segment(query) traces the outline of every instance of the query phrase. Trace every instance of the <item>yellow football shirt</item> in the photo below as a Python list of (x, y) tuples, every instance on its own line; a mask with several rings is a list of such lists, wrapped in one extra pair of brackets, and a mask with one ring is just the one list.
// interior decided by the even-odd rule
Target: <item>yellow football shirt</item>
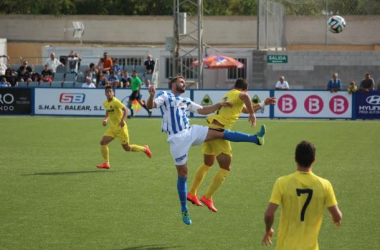
[(331, 183), (327, 180), (317, 176), (311, 172), (302, 172), (298, 171), (292, 174), (278, 178), (274, 186), (270, 202), (282, 206), (281, 215), (279, 225), (277, 241), (277, 250), (318, 250), (318, 235), (322, 223), (324, 208), (337, 205), (337, 203)]
[(113, 97), (112, 101), (109, 102), (108, 100), (104, 101), (103, 106), (104, 106), (112, 125), (114, 126), (118, 126), (121, 121), (123, 114), (122, 108), (124, 107), (124, 104), (121, 103), (120, 100), (115, 97)]
[(215, 114), (210, 116), (206, 118), (211, 127), (215, 127), (211, 125), (212, 121), (215, 120), (224, 125), (226, 125), (222, 128), (229, 129), (230, 129), (237, 120), (239, 117), (242, 111), (244, 105), (244, 101), (239, 98), (239, 96), (241, 92), (239, 90), (233, 89), (229, 91), (228, 91), (224, 97), (223, 96), (222, 101), (230, 102), (232, 105), (232, 107), (221, 107)]

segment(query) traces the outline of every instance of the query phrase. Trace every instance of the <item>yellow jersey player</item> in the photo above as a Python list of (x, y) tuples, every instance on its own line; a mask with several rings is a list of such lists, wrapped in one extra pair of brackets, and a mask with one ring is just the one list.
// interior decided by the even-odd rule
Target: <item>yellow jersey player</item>
[(139, 152), (143, 152), (150, 158), (152, 157), (152, 153), (150, 151), (148, 146), (130, 145), (129, 142), (129, 137), (127, 125), (125, 122), (126, 117), (128, 112), (124, 104), (123, 104), (114, 96), (114, 92), (111, 86), (107, 86), (105, 89), (105, 93), (107, 100), (102, 104), (105, 108), (106, 112), (105, 118), (102, 123), (106, 127), (108, 120), (111, 120), (111, 124), (105, 132), (101, 141), (101, 151), (104, 161), (104, 162), (96, 167), (101, 168), (110, 169), (109, 158), (109, 150), (108, 145), (112, 140), (116, 138), (120, 139), (122, 147), (126, 151)]
[[(194, 204), (198, 206), (202, 206), (197, 196), (197, 191), (203, 181), (206, 174), (214, 163), (215, 159), (218, 161), (220, 167), (219, 171), (215, 174), (207, 191), (204, 196), (201, 197), (201, 201), (213, 212), (217, 212), (212, 199), (213, 195), (222, 184), (229, 173), (231, 168), (232, 154), (232, 150), (230, 142), (223, 139), (216, 139), (216, 140), (204, 142), (202, 146), (202, 151), (204, 155), (204, 162), (197, 170), (190, 191), (187, 195), (187, 199)], [(233, 89), (226, 93), (222, 100), (231, 103), (233, 107), (222, 107), (214, 114), (208, 117), (207, 120), (210, 129), (217, 130), (231, 129), (233, 125), (238, 119), (242, 112), (250, 114), (250, 121), (252, 121), (252, 126), (254, 126), (256, 122), (254, 111), (259, 109), (265, 105), (273, 104), (277, 103), (275, 98), (268, 98), (263, 102), (252, 107), (250, 96), (247, 94), (248, 86), (247, 81), (243, 79), (237, 79)], [(262, 125), (260, 132), (256, 134), (255, 143), (259, 145), (264, 145), (265, 126)]]
[(280, 204), (282, 207), (277, 240), (277, 250), (318, 250), (318, 236), (322, 222), (324, 210), (325, 206), (328, 209), (336, 226), (340, 226), (342, 214), (338, 207), (334, 192), (330, 182), (312, 173), (312, 164), (315, 160), (315, 147), (309, 142), (303, 141), (296, 146), (295, 158), (297, 165), (297, 171), (292, 174), (278, 178), (274, 186), (269, 205), (265, 213), (266, 232), (262, 241), (263, 246), (272, 244), (271, 239), (274, 233), (272, 228), (275, 212)]

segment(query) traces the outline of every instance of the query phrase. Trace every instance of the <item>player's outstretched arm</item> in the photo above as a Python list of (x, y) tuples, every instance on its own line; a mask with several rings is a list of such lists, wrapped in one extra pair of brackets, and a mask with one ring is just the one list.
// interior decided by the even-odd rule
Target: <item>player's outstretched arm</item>
[(210, 114), (214, 112), (222, 107), (232, 107), (232, 104), (229, 102), (225, 102), (223, 101), (211, 106), (206, 106), (201, 108), (197, 110), (198, 113), (204, 115)]
[(328, 209), (332, 217), (332, 219), (334, 223), (337, 227), (339, 227), (342, 219), (342, 214), (337, 205), (330, 207), (328, 207)]
[(156, 108), (156, 106), (153, 100), (154, 96), (155, 96), (156, 90), (154, 86), (152, 84), (149, 88), (149, 97), (146, 104), (147, 108), (150, 109)]
[[(269, 97), (264, 100), (264, 101), (259, 104), (252, 105), (252, 106), (254, 110), (255, 111), (256, 111), (262, 108), (263, 106), (268, 105), (273, 105), (277, 103), (277, 101), (275, 97)], [(248, 109), (244, 106), (242, 112), (242, 113), (247, 114), (249, 113)]]

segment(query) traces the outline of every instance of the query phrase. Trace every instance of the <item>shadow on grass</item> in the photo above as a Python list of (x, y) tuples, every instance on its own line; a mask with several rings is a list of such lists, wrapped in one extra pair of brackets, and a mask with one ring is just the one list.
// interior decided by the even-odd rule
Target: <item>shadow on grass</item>
[[(102, 173), (109, 173), (112, 171), (106, 170), (89, 170), (87, 171), (79, 171), (61, 172), (44, 172), (38, 173), (24, 174), (20, 176), (48, 176), (65, 175), (82, 174)], [(114, 171), (113, 171), (111, 172), (116, 172)]]
[(155, 245), (144, 245), (146, 246), (141, 246), (129, 247), (121, 249), (116, 249), (119, 250), (163, 250), (168, 249), (183, 248), (180, 246), (173, 246)]

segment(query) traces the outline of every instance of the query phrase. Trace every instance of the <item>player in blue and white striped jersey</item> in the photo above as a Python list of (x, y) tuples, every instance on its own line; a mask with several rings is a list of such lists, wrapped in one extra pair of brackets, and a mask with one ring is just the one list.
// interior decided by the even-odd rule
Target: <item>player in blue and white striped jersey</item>
[[(250, 142), (260, 145), (258, 135), (256, 134), (252, 135), (226, 130), (216, 130), (210, 129), (206, 126), (194, 125), (190, 125), (187, 111), (193, 112), (205, 115), (212, 113), (223, 107), (231, 106), (231, 103), (225, 102), (221, 102), (211, 106), (203, 107), (195, 103), (188, 98), (179, 96), (185, 92), (186, 86), (185, 80), (181, 75), (172, 79), (171, 84), (171, 93), (164, 91), (160, 91), (155, 98), (156, 90), (154, 86), (150, 86), (149, 91), (150, 96), (147, 102), (148, 109), (156, 108), (160, 108), (162, 115), (162, 131), (168, 134), (168, 142), (170, 146), (170, 151), (177, 169), (178, 178), (177, 183), (177, 188), (181, 204), (182, 218), (184, 223), (188, 225), (192, 223), (188, 212), (187, 201), (187, 163), (188, 151), (191, 146), (200, 145), (206, 141), (217, 139), (222, 139), (237, 142)], [(252, 106), (247, 107), (250, 116), (248, 116), (252, 126), (256, 126), (256, 118)]]

